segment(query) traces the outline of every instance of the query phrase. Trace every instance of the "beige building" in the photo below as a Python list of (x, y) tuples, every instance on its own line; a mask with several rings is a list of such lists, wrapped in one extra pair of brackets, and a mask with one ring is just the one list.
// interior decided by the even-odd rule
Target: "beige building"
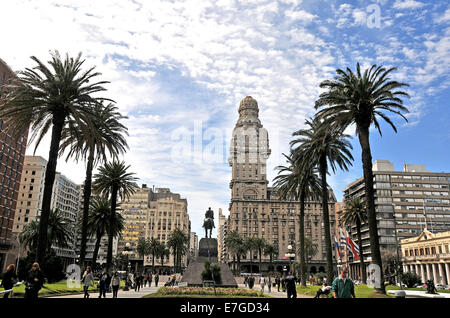
[(218, 218), (217, 234), (218, 250), (218, 261), (221, 263), (226, 263), (227, 259), (227, 254), (225, 244), (225, 238), (227, 231), (228, 224), (227, 219), (227, 217), (222, 213), (222, 209), (220, 208), (219, 207)]
[[(289, 260), (285, 257), (289, 244), (296, 249), (299, 241), (299, 225), (300, 203), (296, 201), (281, 200), (276, 196), (275, 189), (268, 187), (268, 182), (266, 174), (266, 162), (271, 152), (267, 130), (262, 125), (258, 116), (259, 110), (257, 101), (249, 96), (240, 102), (239, 111), (239, 118), (233, 131), (230, 149), (229, 163), (232, 168), (232, 178), (230, 184), (231, 192), (230, 213), (228, 223), (228, 231), (236, 230), (245, 237), (260, 237), (265, 239), (268, 243), (277, 245), (279, 251), (274, 268), (270, 268), (268, 262), (270, 256), (265, 256), (262, 271), (272, 270), (282, 271), (284, 266), (288, 266)], [(308, 262), (308, 267), (311, 272), (325, 272), (326, 256), (326, 248), (324, 242), (324, 232), (321, 203), (317, 201), (312, 201), (308, 199), (305, 208), (305, 235), (311, 238), (317, 249), (317, 253)], [(336, 200), (330, 188), (329, 207), (331, 230), (334, 226), (335, 217), (334, 206)], [(249, 272), (249, 254), (242, 258), (241, 272)], [(253, 262), (255, 271), (259, 271), (258, 262)], [(232, 255), (228, 255), (228, 262), (232, 260)], [(297, 252), (294, 259), (299, 259)], [(253, 259), (258, 259), (256, 254)]]
[(401, 240), (401, 244), (403, 271), (406, 272), (413, 272), (421, 276), (423, 284), (430, 279), (434, 280), (435, 284), (440, 283), (438, 284), (446, 285), (450, 284), (450, 231), (438, 233), (432, 233), (426, 229), (418, 236)]
[(194, 261), (197, 259), (198, 253), (198, 235), (194, 232), (190, 232), (189, 254), (189, 263), (190, 261)]
[[(29, 224), (33, 220), (39, 219), (42, 205), (42, 199), (44, 188), (44, 183), (47, 161), (43, 158), (39, 156), (25, 156), (24, 165), (19, 191), (18, 202), (16, 209), (13, 231), (18, 234), (23, 230), (25, 225)], [(71, 234), (68, 244), (70, 246), (62, 248), (56, 245), (52, 246), (58, 256), (66, 259), (66, 264), (77, 258), (76, 251), (76, 224), (81, 208), (81, 198), (82, 186), (75, 183), (59, 172), (56, 172), (52, 195), (51, 206), (51, 210), (59, 209), (68, 227)]]
[[(144, 183), (141, 188), (137, 190), (135, 194), (131, 195), (129, 199), (124, 200), (120, 205), (122, 215), (125, 219), (125, 226), (118, 244), (117, 254), (124, 252), (125, 243), (130, 243), (133, 253), (129, 255), (130, 262), (135, 263), (142, 259), (137, 254), (136, 249), (139, 238), (155, 238), (167, 245), (171, 232), (177, 228), (181, 229), (186, 235), (188, 239), (188, 251), (182, 259), (182, 266), (186, 266), (189, 253), (190, 243), (190, 223), (187, 211), (187, 200), (180, 197), (180, 194), (173, 193), (167, 188), (148, 188)], [(171, 254), (164, 260), (163, 269), (159, 258), (155, 258), (155, 266), (161, 270), (168, 270), (173, 267), (173, 255)], [(147, 256), (143, 261), (144, 266), (151, 266), (152, 262), (152, 256)]]
[[(449, 193), (450, 179), (450, 173), (428, 171), (424, 165), (403, 164), (403, 171), (395, 171), (393, 163), (386, 160), (376, 160), (373, 166), (375, 197), (375, 205), (377, 217), (378, 232), (381, 251), (396, 250), (396, 236), (399, 241), (406, 238), (417, 237), (426, 227), (434, 233), (450, 231), (450, 197)], [(355, 196), (365, 199), (364, 179), (360, 178), (347, 186), (344, 190), (344, 202)], [(361, 230), (362, 234), (364, 260), (370, 262), (370, 245), (368, 225), (364, 223)], [(351, 235), (354, 241), (358, 244), (355, 225), (351, 229)], [(359, 261), (351, 260), (351, 267), (359, 268)], [(354, 272), (359, 274), (359, 269)]]

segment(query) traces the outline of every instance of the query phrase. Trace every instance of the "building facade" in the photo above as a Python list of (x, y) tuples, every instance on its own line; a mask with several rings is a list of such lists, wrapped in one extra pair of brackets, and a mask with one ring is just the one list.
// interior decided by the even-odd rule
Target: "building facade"
[(198, 235), (194, 232), (190, 232), (190, 236), (189, 251), (188, 263), (197, 259), (198, 253)]
[[(386, 160), (376, 160), (373, 166), (375, 197), (375, 204), (377, 219), (378, 231), (381, 253), (390, 251), (395, 253), (397, 244), (400, 240), (418, 236), (425, 228), (429, 228), (434, 234), (450, 230), (450, 198), (449, 194), (450, 178), (450, 173), (427, 171), (425, 165), (417, 165), (403, 164), (403, 171), (395, 171), (393, 163)], [(364, 179), (360, 178), (347, 186), (344, 190), (344, 201), (349, 200), (353, 197), (357, 196), (365, 200)], [(364, 260), (371, 262), (369, 232), (367, 223), (362, 225), (362, 239)], [(359, 278), (359, 261), (354, 261), (351, 257), (351, 267), (356, 267), (355, 275)], [(358, 244), (355, 225), (350, 230), (353, 240)]]
[[(27, 133), (19, 138), (17, 138), (6, 132), (7, 128), (6, 123), (0, 119), (0, 270), (3, 272), (8, 265), (15, 262), (18, 255), (18, 240), (13, 232), (15, 213), (17, 205), (18, 195), (27, 142)], [(8, 66), (4, 61), (0, 59), (0, 105), (5, 102), (8, 88), (6, 86), (16, 75)]]
[[(229, 207), (228, 231), (237, 231), (244, 237), (257, 237), (264, 238), (267, 243), (273, 244), (278, 247), (278, 256), (273, 265), (269, 265), (269, 256), (263, 256), (264, 262), (261, 269), (258, 268), (257, 255), (253, 255), (255, 261), (253, 261), (254, 271), (282, 271), (284, 266), (289, 266), (289, 260), (286, 256), (290, 244), (296, 252), (300, 240), (299, 231), (300, 202), (296, 201), (281, 200), (277, 197), (275, 189), (268, 187), (268, 182), (266, 174), (266, 162), (271, 152), (267, 130), (262, 125), (258, 116), (259, 110), (257, 101), (249, 96), (240, 102), (239, 111), (239, 118), (233, 131), (230, 149), (229, 163), (232, 168), (232, 178), (230, 183), (231, 193), (231, 201)], [(324, 237), (325, 233), (323, 225), (321, 202), (308, 199), (305, 205), (305, 236), (310, 238), (318, 252), (308, 260), (308, 268), (310, 272), (325, 272), (326, 258), (326, 247), (324, 243)], [(329, 193), (329, 207), (331, 228), (333, 230), (335, 217), (334, 206), (336, 200), (330, 188)], [(249, 272), (249, 253), (241, 261), (241, 272)], [(295, 252), (295, 259), (299, 260), (299, 255)], [(228, 262), (232, 260), (232, 255), (228, 255)]]
[[(13, 232), (17, 235), (23, 231), (24, 227), (32, 221), (39, 219), (41, 212), (45, 176), (47, 161), (43, 158), (39, 156), (25, 156), (24, 164), (21, 178), (17, 205), (14, 222)], [(60, 173), (56, 171), (51, 202), (51, 209), (60, 211), (69, 231), (70, 235), (67, 248), (56, 245), (51, 245), (57, 255), (63, 258), (66, 264), (74, 261), (77, 257), (76, 251), (77, 233), (77, 229), (76, 225), (82, 207), (80, 199), (81, 198), (82, 186), (75, 183)]]
[(218, 261), (221, 263), (226, 263), (227, 261), (227, 253), (225, 245), (225, 239), (228, 228), (228, 218), (222, 213), (222, 209), (220, 208), (219, 207), (218, 218), (217, 234), (218, 250)]
[(420, 276), (423, 284), (430, 279), (434, 281), (435, 284), (450, 285), (450, 231), (438, 233), (432, 233), (426, 229), (418, 236), (401, 240), (401, 244), (403, 271), (406, 272), (413, 272)]
[[(186, 267), (190, 249), (190, 223), (187, 211), (187, 200), (180, 197), (180, 194), (173, 193), (167, 188), (149, 188), (144, 184), (136, 192), (127, 199), (120, 203), (121, 210), (120, 212), (125, 219), (125, 227), (119, 240), (117, 252), (119, 254), (123, 252), (126, 243), (130, 243), (130, 247), (132, 252), (129, 256), (129, 261), (135, 264), (141, 262), (146, 267), (152, 266), (152, 256), (147, 256), (143, 259), (138, 254), (136, 249), (139, 238), (155, 238), (167, 246), (171, 232), (177, 228), (183, 231), (187, 237), (188, 241), (187, 246), (187, 252), (182, 258), (182, 267)], [(155, 258), (155, 268), (160, 271), (169, 271), (174, 265), (173, 255), (171, 254), (164, 259), (163, 264), (159, 258)]]

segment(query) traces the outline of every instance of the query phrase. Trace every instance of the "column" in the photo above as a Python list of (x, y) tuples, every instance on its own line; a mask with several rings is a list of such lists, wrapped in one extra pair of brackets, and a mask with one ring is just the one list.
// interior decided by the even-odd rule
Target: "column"
[(446, 284), (445, 281), (444, 273), (443, 272), (442, 267), (444, 264), (439, 263), (437, 264), (438, 268), (438, 272), (440, 277), (439, 282), (440, 284), (444, 285)]
[(446, 282), (447, 285), (450, 284), (450, 264), (448, 263), (443, 264), (445, 265)]
[(427, 280), (429, 280), (433, 279), (432, 275), (433, 275), (432, 271), (431, 264), (426, 264), (427, 276), (426, 274)]
[(413, 265), (414, 269), (414, 273), (417, 275), (419, 275), (419, 265), (417, 264), (415, 264)]
[(439, 281), (439, 279), (437, 269), (437, 265), (439, 264), (431, 264), (431, 265), (433, 272), (433, 280), (436, 285)]
[(422, 283), (425, 283), (426, 282), (426, 278), (425, 271), (426, 271), (425, 264), (421, 264), (420, 266), (421, 270), (420, 269), (421, 275)]

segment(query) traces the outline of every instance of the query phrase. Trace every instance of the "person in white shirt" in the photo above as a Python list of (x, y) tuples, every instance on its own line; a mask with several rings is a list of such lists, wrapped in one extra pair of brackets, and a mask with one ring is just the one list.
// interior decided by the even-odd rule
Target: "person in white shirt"
[(261, 276), (260, 280), (261, 292), (265, 293), (264, 292), (265, 284), (265, 280), (264, 276)]

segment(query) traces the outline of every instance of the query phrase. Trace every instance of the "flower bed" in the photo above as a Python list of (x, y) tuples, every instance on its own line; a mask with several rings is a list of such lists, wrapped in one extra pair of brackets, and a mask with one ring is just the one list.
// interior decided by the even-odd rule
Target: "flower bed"
[(216, 295), (214, 293), (214, 288), (210, 287), (177, 287), (173, 288), (169, 287), (161, 287), (155, 295), (164, 296), (168, 296), (172, 295), (183, 296), (200, 295), (205, 296), (230, 296), (253, 297), (265, 297), (265, 295), (258, 291), (248, 289), (236, 288), (216, 288)]

